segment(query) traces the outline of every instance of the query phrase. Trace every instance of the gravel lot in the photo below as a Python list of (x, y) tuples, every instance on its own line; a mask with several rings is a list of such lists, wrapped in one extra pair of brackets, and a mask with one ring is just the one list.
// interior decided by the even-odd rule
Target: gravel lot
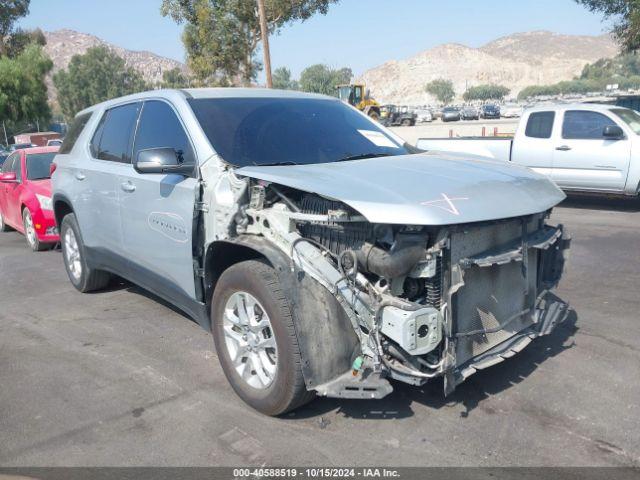
[(447, 399), (443, 398), (440, 380), (421, 389), (400, 385), (383, 401), (342, 401), (322, 399), (282, 419), (267, 418), (247, 408), (231, 391), (218, 365), (211, 337), (171, 307), (129, 283), (115, 283), (107, 292), (79, 295), (67, 280), (59, 251), (30, 253), (23, 238), (14, 232), (0, 235), (0, 466), (187, 465), (451, 465), (640, 465), (640, 297), (638, 293), (640, 238), (640, 202), (576, 198), (556, 210), (555, 220), (566, 224), (573, 234), (572, 257), (560, 293), (576, 309), (571, 318), (550, 336), (536, 341), (514, 358), (474, 376)]

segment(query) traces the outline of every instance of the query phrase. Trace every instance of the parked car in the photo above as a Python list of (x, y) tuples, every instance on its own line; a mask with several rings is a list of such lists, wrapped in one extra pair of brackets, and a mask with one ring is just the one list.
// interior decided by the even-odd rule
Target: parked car
[(479, 113), (477, 108), (473, 106), (466, 106), (462, 108), (460, 112), (460, 116), (462, 120), (478, 120), (479, 118)]
[(480, 118), (485, 119), (498, 119), (501, 117), (500, 108), (498, 105), (492, 104), (486, 104), (481, 106), (480, 113)]
[(461, 114), (460, 110), (456, 107), (445, 107), (442, 111), (442, 122), (459, 121), (461, 118)]
[(523, 110), (523, 106), (516, 104), (504, 104), (500, 109), (501, 117), (506, 118), (517, 118), (521, 117)]
[(9, 151), (12, 152), (22, 149), (31, 148), (36, 146), (30, 143), (15, 143), (9, 145)]
[(428, 123), (433, 121), (433, 116), (432, 112), (428, 109), (418, 109), (417, 111), (416, 109), (417, 121), (419, 123)]
[(564, 190), (571, 191), (597, 192), (638, 196), (640, 189), (640, 114), (633, 110), (611, 105), (581, 104), (541, 105), (524, 112), (514, 138), (490, 139), (419, 139), (417, 145), (420, 149), (479, 155), (526, 166), (548, 177)]
[(106, 287), (111, 273), (129, 279), (174, 304), (213, 333), (217, 355), (231, 386), (244, 401), (264, 414), (279, 415), (311, 400), (315, 394), (340, 398), (381, 399), (394, 389), (389, 379), (420, 385), (442, 375), (446, 394), (474, 372), (514, 355), (534, 338), (549, 333), (566, 315), (567, 305), (549, 292), (559, 281), (568, 241), (562, 227), (545, 223), (551, 208), (565, 197), (546, 177), (520, 167), (459, 157), (455, 164), (441, 155), (422, 154), (381, 125), (334, 98), (291, 91), (252, 89), (188, 89), (145, 92), (99, 104), (78, 114), (54, 163), (53, 206), (61, 237), (63, 259), (71, 283), (82, 293)]
[(7, 231), (13, 228), (23, 234), (32, 250), (37, 251), (49, 249), (59, 241), (52, 205), (51, 195), (50, 166), (59, 147), (34, 147), (36, 148), (20, 149), (11, 154), (4, 163), (0, 172), (0, 231)]
[(0, 151), (0, 166), (1, 168), (3, 164), (6, 159), (11, 153), (12, 152), (1, 150)]
[(381, 108), (380, 122), (385, 126), (414, 126), (416, 123), (417, 117), (416, 113), (410, 111), (407, 106), (387, 105), (383, 105)]

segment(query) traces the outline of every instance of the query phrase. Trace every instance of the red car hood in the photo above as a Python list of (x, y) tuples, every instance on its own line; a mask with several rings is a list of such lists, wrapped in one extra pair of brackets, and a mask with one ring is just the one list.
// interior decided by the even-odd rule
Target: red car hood
[(51, 197), (52, 193), (51, 180), (49, 179), (44, 179), (40, 180), (28, 181), (28, 186), (29, 190), (36, 194), (45, 195), (43, 196)]

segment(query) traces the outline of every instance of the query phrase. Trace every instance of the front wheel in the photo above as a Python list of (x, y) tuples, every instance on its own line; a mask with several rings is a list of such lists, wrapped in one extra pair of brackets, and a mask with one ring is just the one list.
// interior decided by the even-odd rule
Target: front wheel
[(109, 273), (91, 268), (87, 263), (86, 252), (82, 239), (76, 218), (74, 214), (68, 214), (62, 219), (60, 230), (60, 236), (61, 246), (65, 267), (69, 278), (74, 287), (81, 292), (85, 293), (105, 287), (109, 283), (110, 277)]
[(279, 415), (299, 407), (308, 402), (314, 397), (314, 393), (307, 391), (302, 373), (302, 361), (289, 303), (274, 269), (262, 262), (251, 260), (233, 265), (222, 274), (214, 291), (211, 310), (213, 335), (217, 354), (226, 377), (235, 391), (248, 405), (267, 415)]
[(52, 245), (48, 243), (44, 243), (39, 240), (37, 234), (30, 211), (26, 207), (23, 210), (23, 226), (26, 239), (29, 246), (33, 251), (37, 252), (46, 250), (50, 249)]

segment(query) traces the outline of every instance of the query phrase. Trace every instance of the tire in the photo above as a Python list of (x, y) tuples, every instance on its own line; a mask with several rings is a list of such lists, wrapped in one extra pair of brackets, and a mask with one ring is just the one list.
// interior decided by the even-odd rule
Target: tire
[(411, 120), (409, 119), (403, 119), (401, 123), (402, 126), (411, 126), (412, 124)]
[(74, 287), (79, 291), (85, 293), (103, 288), (110, 282), (110, 273), (88, 267), (86, 259), (86, 253), (76, 218), (74, 214), (68, 214), (62, 219), (60, 230), (60, 240), (64, 263), (69, 278)]
[(8, 232), (12, 230), (12, 228), (7, 225), (4, 221), (3, 216), (1, 210), (0, 213), (0, 232)]
[(370, 118), (375, 121), (379, 122), (380, 121), (380, 117), (379, 113), (375, 110), (371, 110), (368, 114), (369, 118)]
[(49, 243), (44, 243), (39, 241), (33, 222), (31, 214), (28, 208), (24, 207), (22, 213), (24, 233), (28, 244), (32, 251), (37, 252), (43, 251), (51, 249), (53, 245)]
[[(289, 302), (272, 267), (260, 261), (250, 260), (233, 265), (222, 274), (213, 293), (211, 314), (212, 328), (217, 355), (226, 377), (237, 395), (248, 405), (264, 414), (272, 416), (280, 415), (306, 404), (315, 397), (315, 393), (307, 391), (302, 373), (302, 362)], [(242, 324), (241, 318), (250, 318), (248, 327)], [(259, 344), (270, 345), (263, 348)], [(245, 307), (254, 304), (252, 308)]]

